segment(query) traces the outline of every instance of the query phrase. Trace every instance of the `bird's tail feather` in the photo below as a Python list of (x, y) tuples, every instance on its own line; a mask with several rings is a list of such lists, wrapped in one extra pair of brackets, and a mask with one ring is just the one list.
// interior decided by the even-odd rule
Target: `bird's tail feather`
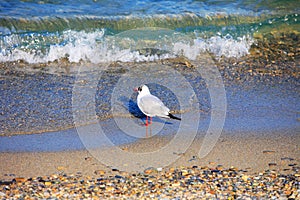
[(169, 114), (168, 116), (172, 119), (181, 120), (181, 118), (175, 116), (170, 113)]

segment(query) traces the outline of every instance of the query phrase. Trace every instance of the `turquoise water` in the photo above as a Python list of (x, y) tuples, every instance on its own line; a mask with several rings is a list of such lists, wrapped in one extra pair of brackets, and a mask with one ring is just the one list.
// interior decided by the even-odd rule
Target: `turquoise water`
[[(282, 29), (282, 26), (299, 26), (299, 1), (236, 1), (224, 0), (217, 1), (213, 0), (201, 1), (192, 0), (180, 1), (156, 1), (150, 0), (136, 1), (74, 0), (76, 1), (50, 0), (12, 0), (0, 2), (0, 62), (12, 62), (21, 60), (30, 63), (45, 63), (66, 59), (71, 62), (77, 63), (81, 61), (96, 63), (115, 61), (149, 61), (162, 58), (176, 57), (181, 51), (188, 59), (196, 56), (190, 54), (189, 49), (199, 53), (208, 51), (218, 56), (235, 57), (237, 58), (249, 54), (250, 46), (254, 43), (253, 34), (268, 28)], [(164, 50), (164, 55), (156, 54), (152, 56), (142, 55), (137, 49), (148, 48)], [(149, 27), (156, 27), (156, 29), (149, 29)]]
[(257, 1), (251, 0), (244, 1), (240, 0), (236, 1), (228, 0), (189, 0), (177, 1), (171, 0), (167, 1), (145, 0), (138, 0), (124, 1), (118, 0), (114, 1), (100, 0), (9, 0), (7, 1), (1, 1), (1, 9), (0, 14), (7, 17), (16, 18), (50, 17), (64, 17), (85, 16), (111, 17), (134, 16), (140, 16), (162, 14), (171, 14), (194, 13), (201, 16), (210, 15), (223, 12), (229, 14), (238, 14), (254, 16), (265, 14), (290, 14), (299, 11), (299, 2), (296, 0), (283, 1), (285, 0), (276, 0), (272, 1), (264, 0)]
[[(168, 58), (177, 58), (182, 55), (190, 61), (195, 60), (202, 53), (209, 52), (217, 58), (241, 58), (250, 54), (251, 46), (257, 42), (257, 38), (276, 35), (286, 31), (294, 33), (294, 37), (289, 40), (294, 51), (285, 48), (286, 42), (277, 41), (281, 48), (279, 53), (286, 54), (293, 53), (295, 59), (299, 58), (298, 38), (300, 21), (298, 1), (252, 1), (211, 0), (160, 1), (149, 0), (133, 1), (75, 0), (10, 0), (0, 2), (0, 96), (0, 135), (4, 136), (59, 131), (41, 136), (39, 142), (32, 145), (30, 136), (1, 138), (0, 151), (10, 150), (24, 141), (27, 145), (20, 147), (20, 151), (29, 149), (35, 146), (40, 150), (45, 142), (51, 138), (61, 143), (51, 142), (51, 149), (76, 148), (81, 145), (78, 139), (71, 140), (74, 134), (73, 130), (60, 131), (74, 127), (72, 108), (73, 89), (75, 85), (91, 87), (89, 82), (80, 79), (76, 82), (78, 63), (81, 67), (83, 78), (98, 73), (109, 66), (99, 81), (98, 89), (95, 95), (97, 117), (114, 133), (119, 133), (111, 124), (114, 119), (110, 115), (111, 93), (119, 79), (131, 69), (138, 69), (147, 72), (155, 66), (168, 67)], [(242, 66), (252, 72), (241, 74), (242, 84), (249, 83), (245, 88), (238, 85), (235, 91), (235, 81), (229, 81), (231, 88), (225, 88), (227, 93), (228, 110), (225, 127), (228, 132), (278, 130), (299, 127), (297, 107), (299, 107), (299, 80), (290, 78), (287, 72), (283, 77), (261, 74), (251, 75), (257, 63), (246, 63)], [(209, 123), (210, 97), (204, 82), (194, 70), (178, 67), (192, 86), (201, 104), (200, 111), (208, 116), (200, 121), (200, 133), (205, 131)], [(172, 110), (178, 110), (169, 94), (164, 100)], [(227, 72), (236, 73), (230, 69), (233, 65), (229, 65), (221, 72), (225, 82), (228, 82)], [(126, 106), (135, 105), (135, 98), (125, 100)], [(154, 87), (152, 91), (165, 94), (166, 88), (162, 89)], [(136, 123), (140, 122), (140, 117), (128, 112), (127, 118), (135, 116)], [(264, 59), (258, 67), (263, 67), (272, 61)], [(172, 125), (166, 124), (170, 134), (176, 131)], [(279, 69), (289, 69), (289, 63), (281, 66), (279, 62)], [(72, 144), (68, 145), (60, 137), (66, 137)], [(116, 136), (117, 144), (127, 143)], [(135, 78), (144, 80), (145, 76), (141, 73)], [(265, 48), (277, 48), (266, 42)], [(179, 63), (175, 61), (169, 65), (175, 68)], [(179, 65), (186, 65), (180, 60)], [(83, 113), (86, 109), (78, 109)], [(15, 146), (10, 144), (17, 141)], [(259, 85), (265, 86), (259, 89)], [(125, 113), (119, 112), (119, 116)]]

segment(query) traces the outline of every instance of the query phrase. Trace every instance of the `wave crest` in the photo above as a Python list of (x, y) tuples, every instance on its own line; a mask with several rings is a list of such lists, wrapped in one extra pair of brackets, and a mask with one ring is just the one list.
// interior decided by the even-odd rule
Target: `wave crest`
[[(68, 30), (61, 33), (28, 34), (20, 35), (14, 34), (2, 37), (0, 45), (1, 49), (0, 56), (0, 62), (12, 62), (20, 60), (30, 63), (44, 63), (57, 61), (62, 59), (66, 59), (70, 62), (78, 63), (82, 61), (87, 62), (98, 63), (118, 61), (127, 62), (135, 62), (152, 61), (160, 59), (171, 58), (181, 55), (193, 60), (200, 54), (207, 51), (212, 53), (217, 57), (225, 56), (226, 57), (239, 57), (247, 55), (253, 40), (250, 36), (245, 36), (234, 38), (228, 34), (225, 36), (213, 36), (205, 39), (191, 35), (179, 33), (166, 29), (162, 29), (148, 28), (150, 29), (133, 30), (125, 34), (110, 35), (103, 29), (93, 31), (89, 32)], [(143, 51), (146, 49), (153, 49), (150, 51)]]

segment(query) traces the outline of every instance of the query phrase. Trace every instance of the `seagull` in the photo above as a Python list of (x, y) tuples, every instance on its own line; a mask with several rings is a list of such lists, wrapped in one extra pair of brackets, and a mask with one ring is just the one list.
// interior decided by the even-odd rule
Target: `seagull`
[(134, 88), (134, 91), (138, 92), (137, 100), (137, 104), (139, 108), (146, 116), (146, 122), (145, 126), (148, 126), (148, 117), (150, 117), (150, 124), (152, 124), (152, 117), (156, 116), (159, 117), (172, 119), (181, 120), (181, 118), (175, 116), (170, 113), (170, 109), (164, 105), (162, 101), (157, 97), (151, 94), (149, 89), (147, 85), (143, 85), (137, 88)]

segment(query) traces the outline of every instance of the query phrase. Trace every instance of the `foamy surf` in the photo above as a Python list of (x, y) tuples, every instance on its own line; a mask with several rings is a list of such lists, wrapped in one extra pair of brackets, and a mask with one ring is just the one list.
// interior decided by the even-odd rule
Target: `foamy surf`
[[(54, 62), (62, 59), (66, 59), (70, 62), (76, 63), (83, 62), (99, 63), (119, 61), (124, 62), (138, 62), (153, 61), (161, 59), (172, 58), (182, 55), (190, 59), (194, 59), (203, 52), (208, 52), (212, 53), (217, 57), (225, 56), (238, 58), (248, 54), (250, 47), (254, 40), (249, 36), (245, 36), (234, 38), (228, 34), (224, 36), (215, 36), (205, 39), (191, 35), (175, 32), (170, 30), (167, 36), (158, 34), (157, 38), (144, 37), (145, 31), (149, 30), (150, 35), (154, 30), (158, 32), (162, 30), (144, 29), (139, 39), (127, 34), (127, 36), (119, 35), (107, 35), (105, 29), (101, 29), (89, 32), (83, 31), (75, 31), (71, 30), (65, 31), (60, 34), (26, 34), (20, 35), (14, 34), (3, 37), (1, 43), (0, 62), (13, 62), (21, 60), (30, 64)], [(158, 50), (150, 53), (144, 53), (139, 50), (148, 48)], [(138, 33), (142, 30), (131, 30), (132, 33)], [(178, 34), (180, 39), (178, 41)]]

